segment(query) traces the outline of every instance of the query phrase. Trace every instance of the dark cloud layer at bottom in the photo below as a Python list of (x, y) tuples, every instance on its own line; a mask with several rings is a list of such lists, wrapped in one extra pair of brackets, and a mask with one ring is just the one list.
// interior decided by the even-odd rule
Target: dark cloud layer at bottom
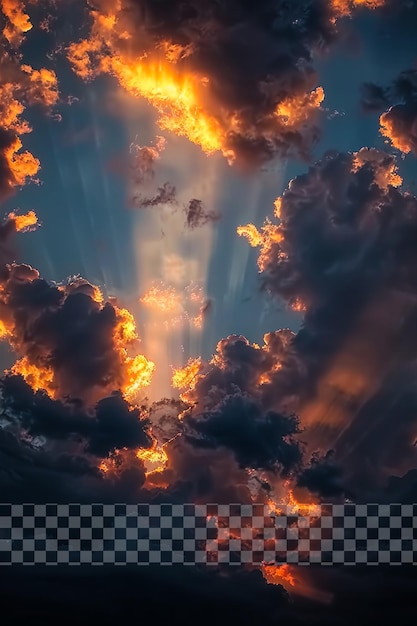
[(149, 566), (145, 568), (120, 567), (116, 570), (107, 567), (47, 568), (12, 568), (2, 582), (0, 597), (3, 617), (40, 626), (55, 625), (58, 615), (60, 625), (99, 623), (104, 626), (130, 621), (132, 617), (146, 614), (146, 619), (158, 624), (163, 623), (194, 625), (202, 621), (220, 626), (234, 624), (245, 626), (263, 625), (302, 626), (342, 626), (356, 624), (395, 622), (404, 625), (415, 623), (415, 594), (417, 587), (417, 572), (412, 568), (307, 568), (317, 588), (322, 587), (334, 592), (333, 605), (322, 605), (299, 597), (290, 602), (282, 587), (263, 584), (260, 572), (235, 572), (232, 577), (220, 576), (216, 571), (198, 570), (193, 567), (182, 568)]

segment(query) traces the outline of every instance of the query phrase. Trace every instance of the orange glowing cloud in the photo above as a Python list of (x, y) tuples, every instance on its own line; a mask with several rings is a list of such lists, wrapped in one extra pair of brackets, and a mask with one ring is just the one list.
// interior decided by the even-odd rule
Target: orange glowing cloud
[(278, 585), (280, 584), (284, 586), (295, 587), (295, 579), (292, 573), (290, 566), (286, 564), (281, 565), (262, 565), (261, 571), (266, 581), (270, 584)]
[(412, 107), (400, 104), (392, 107), (380, 116), (380, 133), (393, 147), (399, 150), (404, 154), (408, 154), (413, 151), (417, 155), (417, 108), (415, 103)]
[(275, 244), (279, 244), (284, 241), (284, 238), (281, 226), (273, 224), (267, 219), (259, 231), (254, 224), (250, 224), (237, 227), (237, 234), (246, 238), (252, 247), (260, 247), (262, 251), (258, 258), (258, 265), (260, 272), (264, 271), (265, 265), (265, 256), (268, 256), (272, 248)]
[[(129, 311), (105, 302), (99, 289), (76, 276), (65, 285), (51, 285), (41, 280), (38, 272), (28, 266), (12, 265), (7, 266), (7, 272), (0, 286), (0, 302), (1, 336), (8, 341), (20, 358), (11, 368), (10, 373), (20, 374), (35, 391), (42, 389), (52, 398), (63, 399), (67, 397), (80, 399), (90, 406), (115, 391), (121, 391), (126, 400), (134, 402), (142, 389), (150, 385), (156, 365), (137, 352), (138, 336), (134, 319)], [(22, 284), (26, 284), (27, 290), (24, 303), (16, 304), (14, 294), (20, 290)], [(43, 301), (33, 303), (39, 283), (43, 283)], [(20, 224), (23, 229), (35, 221), (32, 215)]]
[[(153, 17), (149, 16), (135, 24), (130, 12), (132, 8), (126, 0), (118, 0), (110, 10), (108, 3), (101, 1), (90, 11), (91, 27), (89, 38), (68, 45), (67, 56), (75, 72), (84, 80), (90, 80), (104, 73), (115, 77), (120, 85), (132, 96), (144, 98), (153, 105), (159, 115), (158, 123), (161, 129), (175, 133), (200, 146), (206, 154), (221, 152), (230, 163), (245, 153), (259, 151), (259, 160), (268, 160), (277, 151), (290, 149), (289, 142), (294, 138), (294, 147), (302, 153), (309, 151), (303, 147), (305, 131), (309, 124), (314, 125), (317, 114), (324, 99), (323, 87), (314, 87), (310, 73), (306, 73), (300, 81), (292, 81), (292, 84), (304, 84), (290, 91), (286, 77), (266, 79), (265, 67), (260, 68), (255, 87), (259, 94), (258, 119), (250, 115), (244, 102), (231, 103), (219, 91), (217, 73), (220, 69), (203, 70), (199, 59), (199, 37), (194, 41), (191, 28), (189, 33), (190, 41), (182, 43), (173, 40), (168, 34), (164, 37), (153, 35), (153, 28), (158, 29), (159, 24), (151, 25)], [(210, 28), (210, 12), (202, 9), (197, 19)], [(223, 24), (211, 25), (215, 37), (219, 28), (218, 38), (221, 43)], [(293, 72), (303, 73), (295, 58)], [(260, 109), (267, 100), (272, 102), (262, 113)], [(241, 81), (231, 88), (240, 92)], [(311, 55), (306, 49), (303, 53), (307, 58)], [(270, 51), (272, 57), (279, 53)], [(236, 79), (234, 71), (230, 76)], [(227, 36), (233, 36), (229, 30)]]
[(361, 8), (376, 9), (385, 5), (386, 0), (331, 0), (331, 6), (334, 11), (337, 15), (341, 17), (350, 15), (354, 9)]
[[(273, 263), (285, 262), (288, 258), (284, 227), (281, 214), (284, 199), (280, 197), (274, 201), (274, 215), (279, 223), (273, 224), (268, 218), (259, 230), (253, 223), (237, 227), (237, 234), (247, 239), (250, 246), (261, 248), (257, 263), (260, 272), (265, 272), (266, 268), (271, 265), (272, 258), (276, 259)], [(350, 168), (351, 174), (355, 174), (360, 170), (368, 165), (372, 168), (374, 182), (382, 192), (387, 193), (390, 187), (396, 188), (401, 186), (403, 181), (398, 172), (398, 167), (394, 160), (387, 155), (383, 155), (376, 149), (363, 148), (357, 152), (353, 153)], [(307, 302), (297, 296), (289, 299), (289, 304), (294, 311), (304, 312), (308, 309)], [(291, 187), (287, 192), (290, 193)]]
[(283, 494), (279, 499), (275, 500), (271, 498), (268, 502), (268, 506), (271, 512), (278, 515), (282, 514), (284, 508), (288, 514), (295, 515), (299, 515), (303, 517), (319, 517), (321, 510), (318, 504), (311, 502), (306, 503), (298, 501), (294, 495), (293, 491), (290, 486), (290, 481), (284, 481), (283, 486)]
[(207, 79), (178, 72), (172, 62), (175, 57), (170, 46), (161, 46), (160, 51), (155, 51), (153, 56), (146, 55), (142, 58), (132, 59), (127, 55), (116, 53), (118, 36), (125, 40), (130, 39), (133, 35), (125, 31), (118, 34), (118, 15), (122, 4), (118, 2), (115, 13), (102, 14), (97, 11), (90, 12), (93, 22), (90, 39), (70, 44), (68, 51), (68, 58), (76, 73), (82, 78), (88, 80), (103, 72), (115, 76), (123, 88), (134, 96), (140, 96), (152, 103), (160, 114), (159, 124), (162, 129), (171, 131), (181, 136), (186, 136), (191, 141), (199, 145), (208, 153), (220, 150), (222, 145), (222, 129), (215, 119), (206, 114), (201, 103), (201, 91), (207, 83)]
[(18, 232), (25, 232), (33, 230), (38, 226), (38, 219), (36, 213), (32, 210), (27, 213), (23, 215), (17, 215), (16, 213), (12, 212), (8, 215), (8, 219), (13, 221)]
[(32, 362), (30, 360), (26, 355), (13, 365), (7, 373), (23, 376), (23, 378), (35, 392), (41, 390), (45, 391), (52, 399), (56, 398), (56, 394), (57, 390), (54, 381), (54, 373), (52, 368), (45, 366), (39, 366)]
[(0, 7), (3, 14), (7, 18), (7, 23), (3, 30), (3, 34), (7, 41), (13, 46), (18, 46), (22, 43), (25, 34), (33, 28), (29, 15), (26, 14), (25, 9), (25, 3), (21, 0), (1, 0)]
[(394, 160), (390, 159), (381, 160), (380, 153), (374, 149), (363, 148), (355, 153), (352, 164), (352, 172), (355, 173), (362, 167), (368, 163), (372, 164), (374, 168), (374, 172), (375, 182), (381, 190), (387, 191), (389, 187), (393, 187), (397, 188), (401, 186), (403, 182), (402, 178), (398, 173), (398, 167)]
[(40, 168), (40, 161), (28, 151), (22, 151), (22, 136), (32, 131), (30, 125), (22, 117), (26, 107), (32, 105), (40, 105), (48, 109), (57, 104), (59, 96), (57, 78), (53, 71), (43, 68), (36, 70), (29, 65), (15, 66), (6, 56), (3, 61), (7, 70), (4, 75), (10, 79), (0, 84), (0, 148), (3, 160), (1, 187), (6, 195), (14, 187), (23, 186), (29, 179), (33, 180)]
[(188, 401), (190, 392), (192, 392), (198, 380), (202, 367), (202, 361), (200, 357), (189, 360), (186, 366), (182, 368), (174, 369), (171, 384), (174, 389), (185, 390), (180, 394), (180, 398), (185, 402)]
[(322, 87), (319, 87), (309, 93), (305, 94), (298, 94), (292, 97), (289, 97), (280, 102), (276, 109), (276, 116), (281, 119), (282, 123), (289, 128), (297, 128), (308, 121), (312, 113), (318, 109), (324, 100), (325, 96), (324, 91)]
[(143, 448), (137, 450), (136, 455), (145, 465), (145, 474), (148, 481), (152, 482), (158, 478), (156, 475), (161, 474), (166, 467), (169, 459), (165, 447), (166, 446), (159, 446), (155, 438), (151, 447), (147, 449)]
[(163, 323), (165, 327), (170, 328), (188, 323), (196, 329), (201, 329), (204, 321), (207, 307), (207, 301), (201, 288), (197, 285), (190, 284), (183, 290), (168, 286), (161, 282), (152, 286), (140, 299), (141, 304), (162, 316), (163, 321), (157, 323)]
[(182, 314), (183, 310), (182, 294), (178, 292), (175, 288), (162, 285), (158, 286), (154, 286), (140, 298), (140, 302), (146, 306), (170, 316), (177, 316)]

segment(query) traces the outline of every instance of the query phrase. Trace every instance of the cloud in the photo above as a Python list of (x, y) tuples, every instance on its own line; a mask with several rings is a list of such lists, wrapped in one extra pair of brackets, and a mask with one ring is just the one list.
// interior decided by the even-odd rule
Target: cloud
[(333, 458), (334, 452), (330, 451), (322, 458), (317, 454), (313, 455), (311, 459), (310, 465), (303, 470), (298, 477), (297, 482), (297, 486), (306, 488), (312, 493), (318, 494), (326, 502), (333, 498), (346, 495), (348, 490), (347, 490), (343, 480), (343, 469), (339, 464), (335, 463)]
[(258, 165), (278, 155), (284, 157), (294, 154), (306, 159), (319, 135), (318, 123), (320, 106), (325, 96), (313, 68), (313, 54), (332, 42), (336, 36), (335, 15), (332, 7), (323, 2), (262, 2), (253, 7), (240, 0), (221, 4), (211, 0), (205, 3), (193, 1), (186, 3), (165, 1), (156, 5), (146, 0), (124, 0), (116, 7), (100, 0), (90, 14), (91, 28), (90, 37), (69, 46), (68, 57), (78, 75), (88, 80), (103, 72), (113, 75), (130, 94), (148, 99), (158, 112), (160, 127), (186, 137), (208, 153), (219, 151), (231, 162), (237, 161), (242, 165)]
[(25, 11), (25, 6), (23, 0), (2, 0), (0, 4), (0, 8), (7, 21), (3, 29), (3, 35), (10, 45), (16, 48), (18, 48), (23, 41), (26, 33), (30, 31), (33, 27), (29, 16)]
[(59, 97), (57, 79), (55, 72), (45, 68), (38, 70), (27, 64), (19, 64), (19, 60), (12, 56), (0, 45), (0, 183), (0, 200), (6, 199), (15, 187), (23, 186), (28, 180), (34, 180), (40, 168), (40, 161), (28, 151), (22, 151), (22, 137), (32, 131), (30, 124), (21, 117), (28, 106), (38, 105), (48, 112), (57, 104)]
[(82, 439), (85, 451), (100, 458), (106, 457), (111, 453), (124, 448), (132, 449), (151, 446), (152, 441), (147, 432), (149, 424), (137, 407), (130, 406), (119, 391), (100, 400), (94, 408), (93, 414), (87, 414), (77, 403), (67, 404), (51, 399), (43, 392), (34, 393), (31, 387), (19, 376), (6, 376), (1, 382), (4, 411), (10, 411), (15, 420), (32, 438), (41, 437), (70, 444)]
[(150, 423), (142, 409), (129, 405), (119, 391), (99, 401), (95, 407), (91, 407), (88, 412), (76, 401), (63, 403), (49, 398), (43, 390), (35, 392), (21, 377), (8, 375), (1, 380), (2, 424), (0, 428), (0, 485), (3, 501), (12, 502), (117, 502), (120, 497), (127, 502), (136, 502), (145, 481), (145, 469), (139, 453), (143, 448), (148, 449), (153, 445)]
[[(417, 454), (415, 443), (417, 431), (417, 391), (415, 381), (415, 364), (406, 362), (398, 367), (381, 381), (381, 385), (377, 392), (361, 407), (355, 419), (340, 436), (336, 444), (336, 453), (345, 470), (345, 482), (355, 491), (371, 499), (385, 499), (384, 491), (390, 475), (400, 476), (416, 466)], [(410, 357), (413, 358), (413, 351), (410, 349)]]
[(118, 473), (107, 478), (99, 468), (94, 466), (89, 459), (73, 450), (50, 451), (36, 450), (13, 434), (0, 428), (0, 482), (3, 502), (20, 503), (26, 502), (41, 503), (55, 502), (60, 503), (77, 502), (81, 503), (104, 502), (133, 502), (137, 501), (139, 491), (145, 480), (143, 465), (134, 456)]
[(354, 10), (360, 8), (376, 9), (385, 5), (388, 0), (330, 0), (330, 4), (334, 11), (337, 16), (340, 17), (351, 15)]
[(184, 438), (196, 448), (209, 449), (225, 449), (232, 452), (241, 469), (255, 469), (270, 470), (286, 476), (290, 470), (296, 471), (302, 460), (302, 450), (295, 437), (299, 430), (299, 422), (295, 416), (264, 410), (258, 389), (260, 380), (276, 367), (280, 352), (272, 354), (267, 350), (273, 345), (280, 346), (280, 341), (270, 341), (264, 349), (251, 345), (244, 337), (232, 336), (219, 342), (215, 356), (207, 364), (198, 359), (181, 370), (174, 372), (173, 385), (183, 390), (180, 398), (189, 406), (181, 416)]
[(152, 196), (145, 196), (138, 194), (133, 197), (133, 202), (134, 206), (143, 209), (152, 208), (163, 205), (171, 205), (176, 206), (177, 202), (176, 195), (176, 187), (166, 181), (162, 186), (158, 187), (156, 193)]
[(141, 185), (152, 180), (155, 175), (155, 163), (159, 160), (161, 152), (165, 149), (166, 141), (163, 137), (156, 137), (156, 146), (141, 146), (133, 142), (130, 147), (131, 160), (131, 164), (130, 164), (133, 176), (133, 182), (137, 185)]
[(388, 144), (405, 154), (412, 153), (417, 154), (417, 70), (403, 71), (389, 86), (382, 86), (367, 82), (362, 88), (362, 104), (365, 110), (381, 112), (386, 109), (380, 116), (380, 132)]
[(383, 110), (385, 108), (389, 106), (389, 90), (381, 86), (369, 82), (363, 84), (361, 88), (361, 103), (364, 110), (370, 112)]
[[(316, 366), (326, 362), (326, 354), (335, 354), (359, 316), (380, 290), (395, 285), (400, 289), (413, 289), (414, 273), (412, 243), (417, 222), (417, 198), (400, 189), (401, 179), (398, 175), (393, 157), (373, 149), (363, 149), (356, 153), (348, 154), (330, 153), (304, 174), (294, 179), (276, 203), (275, 212), (277, 225), (269, 221), (258, 231), (252, 224), (237, 231), (248, 238), (251, 244), (261, 247), (258, 261), (263, 289), (298, 308), (300, 301), (306, 312), (302, 329), (293, 343), (296, 352), (310, 353)], [(281, 377), (286, 372), (277, 372), (277, 378)]]
[(263, 414), (260, 408), (255, 402), (237, 394), (233, 396), (227, 396), (213, 411), (195, 415), (189, 414), (184, 417), (185, 438), (197, 447), (210, 448), (223, 447), (233, 451), (240, 466), (244, 468), (271, 470), (279, 467), (285, 476), (290, 469), (294, 469), (301, 461), (302, 454), (299, 446), (293, 436), (299, 432), (298, 420), (294, 417), (281, 415), (271, 411)]
[(193, 229), (201, 227), (208, 223), (217, 221), (220, 219), (221, 215), (212, 210), (206, 209), (202, 201), (194, 198), (190, 200), (188, 204), (185, 206), (184, 211), (186, 215), (186, 224), (188, 228)]
[[(19, 357), (1, 384), (0, 488), (4, 501), (75, 502), (250, 502), (292, 493), (294, 485), (322, 499), (356, 496), (360, 499), (415, 501), (416, 485), (414, 448), (416, 404), (415, 365), (417, 198), (403, 191), (394, 158), (376, 150), (364, 149), (352, 154), (330, 153), (291, 183), (275, 206), (275, 218), (258, 230), (253, 224), (239, 229), (259, 251), (262, 288), (305, 316), (298, 334), (285, 329), (267, 334), (260, 346), (234, 334), (220, 341), (211, 360), (195, 359), (173, 377), (181, 398), (139, 407), (133, 404), (151, 379), (154, 365), (138, 352), (138, 338), (133, 317), (113, 300), (106, 302), (98, 288), (77, 276), (60, 285), (45, 282), (31, 266), (13, 264), (8, 247), (12, 233), (36, 226), (36, 215), (10, 214), (0, 229), (0, 329)], [(161, 127), (187, 137), (209, 153), (218, 151), (238, 165), (255, 166), (276, 156), (309, 158), (320, 133), (319, 116), (324, 95), (312, 61), (337, 39), (340, 21), (361, 7), (376, 8), (384, 3), (376, 0), (319, 0), (297, 2), (195, 1), (97, 0), (89, 11), (92, 26), (89, 38), (70, 47), (68, 54), (78, 74), (88, 79), (103, 72), (114, 76), (132, 94), (148, 99), (156, 107)], [(373, 615), (350, 603), (349, 588), (354, 584), (374, 593), (371, 611), (380, 611), (380, 589), (395, 590), (394, 582), (332, 570), (333, 582), (314, 569), (318, 587), (335, 591), (336, 605), (327, 615), (302, 607), (297, 617), (279, 612), (288, 600), (280, 587), (263, 584), (260, 572), (224, 572), (202, 575), (195, 587), (199, 600), (209, 588), (205, 611), (244, 623), (305, 622), (323, 624), (326, 618), (341, 623)], [(58, 101), (56, 77), (50, 70), (37, 70), (3, 55), (0, 91), (0, 193), (3, 197), (37, 175), (40, 161), (22, 149), (22, 137), (31, 130), (22, 117), (25, 108), (37, 103), (49, 109)], [(369, 84), (364, 87), (365, 107), (375, 110), (390, 108), (383, 118), (391, 144), (405, 152), (414, 150), (412, 107), (416, 96), (413, 73), (406, 73), (389, 89)], [(151, 146), (131, 145), (131, 175), (138, 186), (154, 182), (155, 166), (165, 142)], [(5, 0), (0, 5), (7, 18), (5, 36), (9, 45), (19, 46), (31, 25), (22, 2)], [(161, 288), (144, 295), (141, 303), (181, 316), (183, 295)], [(144, 208), (177, 203), (175, 188), (167, 182), (153, 193), (134, 196), (137, 206)], [(219, 217), (194, 197), (184, 208), (187, 228), (197, 228)], [(172, 618), (174, 601), (180, 619), (195, 620), (196, 608), (176, 601), (176, 590), (167, 603)], [(160, 571), (156, 583), (148, 586), (158, 608), (163, 594)], [(120, 615), (120, 607), (106, 596), (103, 617)], [(211, 301), (196, 299), (195, 324), (209, 309)], [(305, 465), (305, 447), (310, 455), (318, 441), (320, 450)], [(255, 477), (262, 486), (254, 496), (249, 483)], [(194, 569), (186, 585), (194, 583), (198, 573)], [(216, 614), (211, 607), (223, 595)], [(401, 475), (386, 482), (392, 471)]]
[(20, 358), (10, 370), (15, 374), (21, 374), (34, 390), (43, 389), (52, 397), (58, 399), (77, 399), (89, 406), (114, 391), (121, 390), (128, 397), (134, 397), (142, 387), (150, 383), (154, 365), (141, 355), (130, 356), (129, 351), (137, 347), (138, 337), (132, 315), (126, 310), (104, 301), (100, 290), (83, 279), (75, 277), (63, 285), (50, 284), (40, 278), (39, 273), (30, 266), (11, 264), (3, 272), (0, 285), (0, 317), (5, 329), (5, 335), (13, 348)]
[[(416, 315), (415, 284), (417, 220), (417, 198), (402, 189), (393, 157), (375, 150), (363, 149), (353, 154), (330, 153), (304, 174), (294, 179), (275, 204), (275, 223), (268, 221), (259, 231), (252, 224), (239, 230), (252, 244), (261, 247), (258, 261), (263, 288), (273, 296), (290, 304), (303, 304), (304, 317), (300, 331), (287, 342), (276, 368), (264, 378), (258, 391), (263, 407), (298, 414), (303, 431), (302, 436), (310, 451), (335, 449), (334, 466), (318, 464), (303, 473), (302, 484), (316, 488), (321, 480), (335, 479), (343, 468), (345, 489), (373, 498), (372, 488), (379, 489), (385, 476), (402, 470), (405, 460), (411, 464), (416, 458), (410, 451), (413, 428), (413, 387), (404, 373), (415, 356), (413, 341)], [(401, 461), (399, 450), (407, 457)]]
[(410, 152), (417, 154), (417, 72), (413, 71), (402, 74), (396, 85), (396, 90), (398, 95), (402, 101), (391, 106), (380, 118), (381, 134), (386, 137), (393, 147), (406, 154)]
[[(190, 441), (180, 435), (167, 444), (165, 448), (168, 458), (166, 466), (163, 470), (147, 477), (147, 488), (153, 488), (152, 499), (157, 502), (170, 502), (206, 504), (214, 502), (228, 504), (235, 502), (251, 504), (253, 500), (248, 484), (248, 474), (244, 469), (240, 468), (232, 451), (227, 449), (215, 448), (210, 449), (197, 447)], [(163, 489), (158, 491), (159, 484)]]

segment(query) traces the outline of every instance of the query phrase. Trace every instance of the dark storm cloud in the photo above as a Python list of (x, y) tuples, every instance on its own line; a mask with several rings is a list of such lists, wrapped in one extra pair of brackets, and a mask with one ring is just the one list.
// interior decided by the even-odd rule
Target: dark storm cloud
[(188, 228), (193, 229), (201, 227), (208, 223), (217, 221), (220, 219), (221, 215), (212, 210), (207, 209), (201, 200), (195, 198), (190, 200), (188, 204), (185, 206), (184, 210), (186, 217), (186, 224)]
[(259, 398), (259, 378), (272, 372), (286, 352), (287, 348), (294, 336), (292, 332), (284, 329), (273, 333), (268, 333), (265, 337), (267, 349), (263, 350), (251, 344), (244, 336), (232, 335), (223, 339), (218, 343), (213, 361), (203, 369), (204, 376), (200, 377), (190, 395), (191, 400), (197, 411), (212, 410), (228, 395), (234, 395), (237, 391), (255, 398)]
[(299, 475), (297, 481), (297, 485), (308, 489), (311, 493), (319, 495), (326, 502), (333, 498), (347, 495), (348, 491), (344, 483), (344, 473), (342, 468), (334, 459), (334, 451), (329, 451), (325, 456), (321, 457), (317, 454), (313, 455), (309, 466), (304, 469)]
[[(156, 476), (155, 490), (153, 494), (154, 500), (158, 502), (176, 502), (185, 503), (190, 502), (204, 504), (215, 502), (225, 504), (236, 502), (249, 504), (253, 501), (248, 485), (248, 477), (247, 472), (240, 468), (232, 451), (224, 448), (208, 448), (197, 447), (184, 437), (179, 436), (166, 446), (169, 459), (166, 468)], [(158, 481), (165, 487), (162, 491), (157, 491)]]
[[(364, 149), (355, 154), (328, 154), (305, 174), (294, 179), (282, 196), (279, 226), (275, 227), (272, 236), (267, 234), (260, 255), (262, 287), (273, 295), (291, 303), (301, 300), (306, 307), (304, 321), (271, 385), (265, 387), (265, 394), (275, 398), (292, 394), (298, 387), (304, 394), (312, 391), (308, 387), (338, 351), (373, 301), (387, 291), (385, 307), (368, 313), (371, 328), (381, 327), (382, 335), (396, 332), (390, 314), (401, 320), (410, 294), (414, 294), (416, 277), (417, 198), (394, 187), (400, 183), (395, 172), (393, 157), (375, 150)], [(363, 337), (364, 352), (368, 338)], [(388, 296), (389, 289), (394, 289), (394, 295)]]
[(103, 502), (137, 502), (139, 491), (145, 480), (143, 465), (134, 455), (126, 459), (118, 472), (109, 476), (103, 474), (94, 463), (97, 459), (92, 458), (68, 446), (66, 450), (54, 449), (36, 449), (19, 436), (1, 427), (0, 432), (0, 486), (3, 502), (14, 503), (32, 502), (37, 503), (59, 502), (63, 503), (76, 502), (84, 503)]
[(389, 86), (382, 86), (371, 83), (366, 83), (363, 85), (364, 95), (364, 105), (368, 104), (371, 109), (381, 111), (388, 106), (398, 103), (400, 101), (407, 102), (415, 100), (417, 96), (417, 71), (413, 70), (403, 71)]
[(294, 436), (299, 433), (299, 422), (295, 416), (264, 410), (259, 389), (259, 378), (273, 371), (292, 333), (283, 331), (266, 335), (266, 349), (253, 346), (242, 336), (231, 336), (219, 342), (214, 358), (211, 362), (202, 364), (196, 380), (191, 389), (184, 392), (183, 399), (189, 406), (182, 418), (183, 436), (187, 442), (196, 448), (218, 450), (225, 450), (232, 452), (240, 468), (264, 469), (287, 475), (289, 471), (298, 469), (303, 458), (301, 447)]
[[(387, 483), (389, 476), (394, 473), (398, 476), (415, 467), (417, 462), (417, 449), (415, 445), (417, 430), (417, 392), (415, 363), (412, 362), (397, 369), (383, 380), (379, 391), (360, 409), (354, 422), (342, 433), (335, 446), (336, 453), (345, 470), (346, 484), (359, 493), (365, 493), (368, 498), (380, 498), (382, 486)], [(409, 356), (413, 358), (414, 350), (410, 348)], [(413, 326), (417, 320), (414, 315)]]
[(217, 406), (215, 411), (184, 417), (185, 427), (184, 435), (194, 446), (211, 448), (222, 447), (230, 450), (234, 453), (239, 464), (243, 468), (248, 468), (270, 470), (279, 469), (284, 476), (300, 464), (302, 456), (298, 442), (293, 438), (299, 431), (299, 424), (297, 418), (293, 416), (285, 416), (271, 411), (266, 413), (253, 401), (241, 395), (237, 394), (228, 396)]
[[(415, 431), (415, 388), (412, 362), (415, 358), (417, 307), (416, 290), (417, 198), (401, 189), (393, 157), (375, 150), (364, 149), (354, 154), (329, 153), (305, 174), (292, 180), (277, 205), (278, 225), (267, 224), (261, 233), (263, 240), (259, 260), (263, 288), (274, 296), (294, 304), (301, 300), (306, 310), (300, 331), (288, 339), (277, 360), (279, 367), (270, 367), (268, 375), (261, 374), (262, 382), (255, 397), (261, 406), (287, 413), (299, 413), (302, 436), (310, 451), (335, 449), (334, 458), (318, 458), (298, 476), (298, 483), (324, 498), (348, 493), (362, 500), (376, 499), (389, 475), (403, 472), (416, 465), (416, 451), (412, 444)], [(267, 351), (272, 357), (274, 348)]]
[(26, 265), (11, 265), (5, 268), (1, 277), (0, 317), (10, 332), (9, 342), (19, 355), (25, 357), (41, 371), (52, 372), (51, 390), (60, 398), (75, 398), (90, 404), (114, 391), (122, 389), (125, 382), (126, 360), (122, 349), (135, 342), (123, 338), (121, 311), (110, 303), (97, 301), (98, 290), (86, 281), (76, 278), (63, 287), (59, 287), (40, 278), (37, 271)]
[(44, 436), (49, 440), (81, 442), (87, 453), (103, 458), (118, 449), (129, 448), (150, 447), (151, 439), (147, 433), (149, 423), (141, 414), (139, 408), (131, 407), (118, 392), (99, 401), (92, 414), (86, 414), (77, 403), (65, 404), (51, 399), (45, 394), (41, 392), (34, 393), (30, 386), (19, 376), (7, 376), (0, 381), (3, 409), (8, 411), (31, 437)]
[(414, 276), (413, 265), (408, 263), (417, 231), (417, 198), (394, 187), (398, 184), (394, 172), (395, 162), (393, 157), (376, 150), (363, 149), (359, 153), (349, 154), (336, 153), (327, 155), (306, 173), (292, 180), (282, 197), (279, 232), (283, 238), (282, 242), (272, 243), (263, 256), (264, 268), (262, 278), (264, 287), (272, 293), (290, 301), (300, 297), (310, 310), (344, 295), (344, 307), (368, 295), (369, 291), (402, 270), (406, 271), (403, 282), (411, 287)]
[[(137, 408), (131, 407), (125, 402), (120, 394), (115, 394), (100, 401), (90, 414), (86, 414), (76, 402), (66, 405), (51, 399), (41, 392), (35, 393), (20, 377), (8, 376), (1, 380), (1, 415), (3, 423), (0, 429), (0, 487), (3, 502), (95, 502), (99, 501), (114, 502), (120, 500), (131, 502), (136, 500), (145, 481), (144, 466), (135, 453), (136, 449), (151, 446), (152, 441), (148, 433), (149, 424)], [(109, 455), (115, 460), (105, 475), (98, 467), (100, 459)]]
[[(320, 0), (302, 0), (298, 2), (263, 0), (254, 4), (243, 0), (231, 0), (227, 2), (187, 0), (165, 0), (157, 3), (147, 0), (123, 0), (121, 10), (117, 11), (118, 21), (111, 35), (113, 52), (125, 59), (154, 52), (160, 48), (175, 56), (174, 69), (210, 79), (201, 94), (203, 109), (215, 119), (221, 131), (223, 154), (233, 153), (238, 164), (256, 166), (278, 155), (282, 157), (293, 155), (309, 159), (312, 146), (320, 136), (318, 117), (321, 95), (311, 93), (320, 85), (313, 66), (313, 56), (331, 44), (338, 35), (330, 3)], [(110, 7), (105, 0), (93, 3), (105, 13)], [(127, 31), (133, 35), (128, 44), (124, 35)]]

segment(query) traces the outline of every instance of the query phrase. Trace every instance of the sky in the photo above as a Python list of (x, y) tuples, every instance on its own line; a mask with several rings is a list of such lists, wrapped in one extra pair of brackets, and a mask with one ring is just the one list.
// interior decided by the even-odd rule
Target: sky
[[(158, 164), (158, 176), (161, 181), (168, 179), (184, 198), (199, 197), (223, 217), (220, 222), (209, 224), (199, 232), (186, 232), (177, 214), (170, 220), (170, 211), (158, 206), (157, 210), (135, 211), (130, 205), (129, 177), (111, 164), (126, 158), (132, 142), (148, 145), (159, 132), (155, 111), (146, 101), (130, 96), (112, 79), (100, 79), (88, 84), (76, 78), (64, 66), (63, 90), (77, 99), (71, 106), (60, 108), (62, 120), (58, 122), (36, 111), (29, 144), (39, 156), (42, 166), (41, 185), (24, 188), (5, 204), (5, 209), (37, 210), (43, 228), (19, 241), (22, 260), (38, 268), (46, 279), (58, 282), (78, 273), (130, 306), (143, 325), (145, 316), (135, 302), (149, 287), (149, 282), (164, 280), (163, 270), (147, 260), (147, 246), (154, 246), (157, 258), (172, 255), (189, 256), (191, 266), (184, 270), (188, 280), (201, 284), (214, 305), (194, 343), (185, 337), (170, 347), (168, 337), (161, 337), (160, 344), (171, 354), (165, 367), (184, 365), (188, 358), (203, 354), (206, 359), (212, 354), (219, 339), (232, 334), (241, 334), (251, 341), (261, 342), (264, 334), (274, 328), (289, 327), (297, 331), (302, 319), (280, 303), (271, 303), (260, 294), (256, 252), (235, 236), (237, 225), (250, 221), (260, 226), (268, 215), (273, 202), (292, 178), (306, 170), (307, 164), (294, 161), (276, 160), (261, 172), (240, 175), (219, 155), (208, 156), (197, 146), (172, 134)], [(379, 132), (377, 115), (364, 115), (359, 99), (362, 84), (371, 81), (386, 85), (406, 67), (412, 67), (416, 59), (412, 31), (399, 47), (389, 46), (390, 34), (387, 20), (377, 14), (361, 12), (355, 20), (355, 26), (347, 25), (344, 42), (338, 44), (329, 56), (319, 62), (320, 78), (325, 90), (322, 140), (313, 148), (316, 159), (331, 149), (354, 151), (364, 146), (384, 147), (384, 139)], [(413, 159), (408, 157), (400, 168), (408, 183), (413, 184)], [(28, 55), (38, 56), (39, 36), (29, 47)], [(163, 378), (164, 394), (170, 391), (167, 373)], [(163, 240), (174, 230), (168, 241)]]
[[(417, 437), (415, 254), (417, 239), (416, 158), (417, 154), (416, 1), (303, 0), (298, 3), (265, 0), (257, 6), (243, 0), (197, 2), (130, 0), (84, 2), (3, 0), (0, 4), (0, 200), (4, 223), (0, 228), (0, 347), (2, 422), (0, 437), (0, 489), (3, 501), (89, 501), (250, 502), (287, 503), (416, 501)], [(86, 616), (110, 614), (113, 606), (134, 607), (134, 587), (140, 585), (155, 611), (159, 587), (184, 621), (214, 603), (212, 620), (229, 624), (231, 607), (244, 623), (276, 623), (277, 616), (287, 624), (349, 623), (373, 614), (359, 608), (360, 587), (370, 608), (387, 588), (399, 594), (392, 614), (412, 620), (415, 574), (335, 571), (333, 579), (323, 572), (287, 575), (277, 567), (274, 577), (261, 568), (226, 574), (222, 589), (216, 574), (201, 572), (200, 588), (184, 574), (125, 572), (125, 592), (109, 571), (99, 580), (88, 572), (66, 579)], [(57, 605), (48, 609), (48, 574), (40, 573), (38, 622), (65, 606), (64, 571), (56, 578)], [(32, 581), (26, 573), (7, 582), (11, 608), (30, 592)], [(92, 598), (80, 593), (82, 575), (91, 582)], [(254, 474), (269, 487), (251, 495)], [(64, 454), (73, 456), (74, 470), (64, 469)], [(108, 601), (97, 590), (108, 584)], [(30, 224), (17, 218), (35, 212)], [(391, 604), (377, 609), (391, 616)], [(288, 592), (297, 605), (288, 609)], [(201, 589), (213, 588), (208, 601)]]

